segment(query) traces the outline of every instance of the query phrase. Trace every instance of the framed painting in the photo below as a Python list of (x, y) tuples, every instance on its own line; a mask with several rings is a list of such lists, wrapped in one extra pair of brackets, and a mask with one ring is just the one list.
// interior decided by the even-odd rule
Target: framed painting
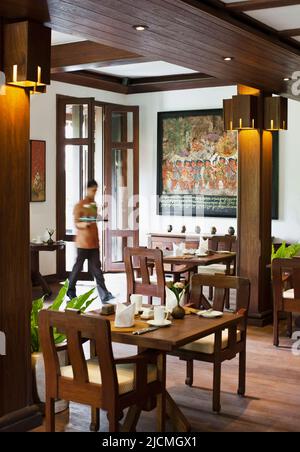
[[(158, 113), (158, 156), (157, 177), (158, 215), (177, 216), (220, 217), (237, 218), (238, 190), (238, 132), (224, 132), (223, 121), (223, 109), (218, 110), (208, 110)], [(272, 219), (278, 219), (279, 215), (279, 135), (277, 131), (273, 135), (273, 156)]]
[(30, 175), (31, 183), (30, 193), (31, 192), (30, 198), (31, 202), (46, 202), (46, 142), (38, 140), (30, 140), (31, 172), (31, 177)]
[(158, 113), (158, 185), (157, 189), (159, 198), (158, 205), (158, 213), (162, 215), (210, 217), (236, 217), (237, 209), (238, 181), (238, 132), (224, 132), (223, 121), (223, 110), (219, 110), (191, 111), (164, 113)]

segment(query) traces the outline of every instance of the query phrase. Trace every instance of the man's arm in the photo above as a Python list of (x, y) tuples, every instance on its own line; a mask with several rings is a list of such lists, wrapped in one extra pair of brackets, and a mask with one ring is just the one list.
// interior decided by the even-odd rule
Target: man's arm
[(79, 204), (77, 204), (74, 209), (74, 222), (77, 229), (85, 229), (89, 227), (89, 223), (80, 221), (81, 215), (82, 217), (81, 205)]

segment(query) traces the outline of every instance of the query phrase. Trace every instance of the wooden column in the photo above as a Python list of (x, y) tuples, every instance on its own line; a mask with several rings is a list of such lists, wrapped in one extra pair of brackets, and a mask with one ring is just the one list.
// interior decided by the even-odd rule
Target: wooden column
[(270, 271), (267, 267), (270, 261), (272, 241), (271, 236), (272, 214), (272, 134), (263, 130), (263, 94), (245, 87), (239, 87), (239, 94), (255, 94), (259, 96), (259, 130), (243, 130), (239, 132), (239, 213), (238, 224), (239, 246), (238, 267), (240, 275), (250, 278), (251, 284), (251, 297), (249, 317), (250, 323), (262, 326), (272, 321), (272, 301)]
[[(0, 248), (1, 252), (0, 267), (0, 331), (4, 332), (6, 337), (6, 356), (0, 356), (0, 431), (22, 431), (38, 425), (41, 419), (36, 407), (32, 405), (30, 330), (31, 292), (29, 243), (29, 114), (29, 95), (24, 89), (6, 86), (6, 95), (0, 96), (0, 210), (1, 214), (0, 231)], [(2, 49), (0, 39), (0, 54)]]

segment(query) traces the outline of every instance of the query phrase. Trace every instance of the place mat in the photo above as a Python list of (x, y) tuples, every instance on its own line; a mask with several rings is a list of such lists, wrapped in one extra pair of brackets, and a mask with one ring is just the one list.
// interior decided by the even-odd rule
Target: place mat
[(169, 259), (180, 260), (178, 259), (183, 260), (187, 260), (192, 258), (190, 257), (196, 257), (193, 255), (194, 256), (188, 255), (184, 255), (182, 256), (164, 256), (165, 258), (169, 260)]
[(149, 324), (146, 322), (138, 320), (136, 320), (134, 326), (127, 328), (121, 328), (115, 327), (115, 322), (113, 321), (109, 322), (111, 323), (111, 331), (114, 332), (122, 332), (126, 333), (128, 332), (132, 332), (149, 327)]

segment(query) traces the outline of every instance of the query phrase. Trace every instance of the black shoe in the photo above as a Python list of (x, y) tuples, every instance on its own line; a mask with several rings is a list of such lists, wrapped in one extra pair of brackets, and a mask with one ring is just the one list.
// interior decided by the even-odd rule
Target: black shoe
[(102, 304), (105, 304), (110, 303), (108, 302), (112, 300), (116, 298), (109, 292), (101, 301), (102, 301)]
[(71, 300), (75, 298), (77, 298), (76, 291), (74, 290), (68, 290), (67, 293), (67, 295), (69, 298)]

